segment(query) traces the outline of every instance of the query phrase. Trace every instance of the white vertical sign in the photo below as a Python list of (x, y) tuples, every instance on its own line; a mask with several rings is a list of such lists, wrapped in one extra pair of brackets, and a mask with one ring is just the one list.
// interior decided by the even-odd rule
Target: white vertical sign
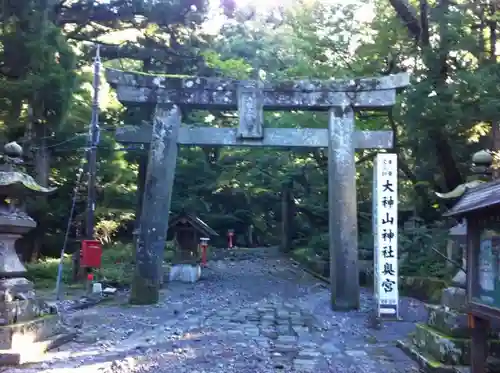
[(374, 246), (374, 289), (377, 305), (377, 316), (382, 317), (397, 318), (399, 314), (398, 271), (398, 221), (397, 154), (379, 153), (376, 157), (374, 167), (373, 198), (373, 224)]

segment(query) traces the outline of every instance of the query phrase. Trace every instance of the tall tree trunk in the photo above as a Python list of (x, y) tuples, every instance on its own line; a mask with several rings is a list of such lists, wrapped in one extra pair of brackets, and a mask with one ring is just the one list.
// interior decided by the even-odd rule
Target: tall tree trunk
[[(429, 36), (429, 24), (427, 15), (428, 7), (427, 0), (420, 0), (420, 17), (418, 17), (416, 9), (410, 4), (408, 0), (390, 0), (391, 4), (402, 21), (406, 26), (411, 35), (419, 44), (422, 49), (422, 57), (429, 71), (429, 79), (433, 79), (433, 84), (438, 94), (444, 92), (444, 88), (448, 75), (449, 35), (448, 28), (449, 0), (439, 0), (437, 7), (439, 18), (438, 25), (440, 40), (439, 51), (437, 55), (430, 45)], [(433, 139), (437, 158), (437, 163), (442, 173), (447, 188), (451, 190), (464, 181), (459, 169), (453, 154), (453, 150), (448, 141), (446, 135), (440, 127), (432, 123), (429, 123), (429, 137)], [(446, 105), (446, 99), (441, 103)]]
[[(490, 37), (488, 63), (493, 65), (497, 63), (496, 49), (497, 39), (497, 22), (495, 16), (499, 6), (495, 1), (490, 1), (488, 9), (489, 16), (488, 19), (488, 25)], [(493, 173), (493, 178), (497, 180), (500, 176), (499, 160), (500, 142), (500, 123), (497, 121), (492, 121), (491, 125), (492, 129), (491, 133), (492, 135), (492, 150), (495, 156), (495, 159)]]
[[(34, 132), (35, 136), (34, 141), (36, 148), (34, 152), (34, 163), (35, 179), (41, 186), (48, 187), (50, 174), (50, 151), (47, 145), (47, 129), (45, 125), (40, 123), (35, 124)], [(47, 228), (43, 226), (39, 218), (38, 226), (35, 229), (34, 236), (34, 240), (32, 248), (30, 260), (35, 261), (39, 259), (42, 247), (41, 243), (42, 243), (41, 237)], [(38, 203), (47, 203), (47, 197), (38, 197)]]
[[(440, 44), (437, 56), (433, 59), (433, 54), (428, 49), (428, 60), (427, 64), (431, 73), (430, 75), (434, 82), (435, 89), (442, 98), (440, 103), (443, 105), (451, 105), (450, 98), (445, 94), (449, 67), (448, 60), (450, 49), (449, 22), (449, 0), (440, 0), (437, 6), (439, 17), (438, 27)], [(430, 123), (430, 129), (429, 134), (434, 141), (436, 150), (437, 162), (442, 172), (447, 189), (452, 190), (464, 180), (459, 170), (453, 154), (453, 150), (448, 140), (448, 136), (444, 134), (442, 129), (434, 123)]]

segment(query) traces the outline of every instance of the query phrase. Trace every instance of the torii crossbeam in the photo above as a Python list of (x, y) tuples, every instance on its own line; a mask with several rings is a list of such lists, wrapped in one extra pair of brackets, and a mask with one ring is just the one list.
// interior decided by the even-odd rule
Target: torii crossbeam
[[(215, 78), (155, 76), (109, 69), (106, 72), (107, 81), (116, 89), (118, 100), (125, 105), (156, 105), (152, 126), (127, 126), (117, 131), (117, 141), (124, 143), (150, 143), (150, 151), (142, 207), (141, 221), (136, 253), (136, 269), (131, 298), (132, 303), (155, 303), (158, 298), (162, 259), (168, 226), (168, 217), (175, 171), (178, 145), (221, 146), (245, 146), (299, 148), (328, 148), (329, 239), (332, 304), (333, 309), (351, 310), (359, 308), (359, 287), (358, 266), (355, 149), (380, 148), (391, 148), (393, 143), (392, 131), (355, 131), (354, 109), (387, 109), (395, 104), (397, 90), (409, 85), (409, 75), (404, 73), (375, 78), (324, 81), (306, 80), (272, 83)], [(329, 112), (328, 129), (298, 128), (263, 128), (263, 110), (309, 110)], [(240, 119), (238, 128), (219, 128), (181, 125), (180, 106), (192, 108), (238, 110)]]

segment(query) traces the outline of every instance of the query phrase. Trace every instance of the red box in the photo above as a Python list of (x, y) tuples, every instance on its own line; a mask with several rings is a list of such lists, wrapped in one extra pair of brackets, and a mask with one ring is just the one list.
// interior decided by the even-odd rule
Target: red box
[(80, 264), (81, 267), (85, 267), (100, 268), (101, 266), (102, 250), (102, 246), (100, 242), (96, 240), (83, 240), (81, 244), (81, 248), (80, 257), (81, 257)]

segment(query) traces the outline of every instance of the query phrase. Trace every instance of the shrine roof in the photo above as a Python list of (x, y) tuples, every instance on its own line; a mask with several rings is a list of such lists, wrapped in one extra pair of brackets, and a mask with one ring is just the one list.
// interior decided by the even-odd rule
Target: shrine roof
[(448, 211), (443, 216), (453, 216), (464, 215), (498, 205), (500, 205), (500, 181), (495, 181), (482, 184), (473, 188), (468, 189), (455, 205)]
[(203, 221), (199, 218), (193, 214), (191, 214), (186, 212), (182, 212), (177, 215), (173, 216), (169, 221), (169, 229), (174, 227), (183, 219), (199, 232), (207, 236), (219, 236), (219, 234), (215, 231)]

